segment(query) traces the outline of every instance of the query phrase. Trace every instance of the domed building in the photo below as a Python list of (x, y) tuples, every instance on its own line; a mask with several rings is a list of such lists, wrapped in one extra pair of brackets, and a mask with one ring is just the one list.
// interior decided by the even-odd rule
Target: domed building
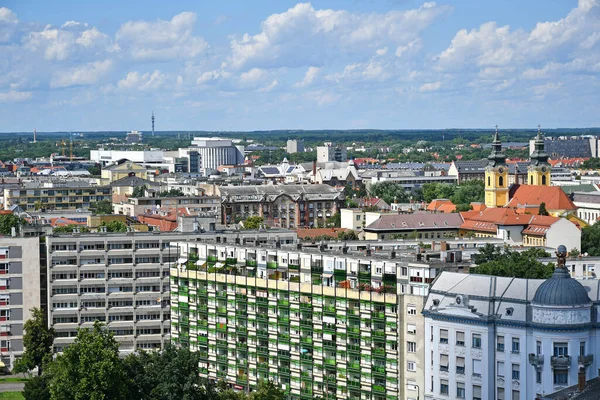
[(425, 324), (430, 339), (426, 341), (426, 365), (433, 366), (427, 369), (425, 399), (469, 398), (474, 399), (513, 399), (528, 400), (550, 394), (576, 384), (580, 376), (588, 380), (598, 376), (599, 361), (594, 356), (600, 350), (600, 328), (598, 309), (600, 305), (599, 280), (574, 280), (564, 267), (567, 250), (561, 245), (557, 252), (557, 266), (551, 278), (544, 280), (501, 277), (444, 272), (433, 283), (424, 308)]

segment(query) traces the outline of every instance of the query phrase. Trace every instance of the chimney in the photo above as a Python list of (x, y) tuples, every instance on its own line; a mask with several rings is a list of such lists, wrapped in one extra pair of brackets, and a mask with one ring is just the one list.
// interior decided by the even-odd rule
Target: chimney
[(431, 244), (431, 250), (434, 251), (435, 251), (435, 241), (432, 241)]
[(316, 172), (317, 164), (316, 159), (315, 161), (313, 161), (312, 168), (313, 180), (316, 176)]
[(396, 251), (394, 250), (392, 250), (390, 254), (390, 258), (393, 259), (397, 258), (396, 257)]
[(578, 391), (581, 392), (585, 389), (586, 383), (586, 372), (585, 368), (581, 367), (578, 371)]
[(348, 250), (347, 244), (345, 241), (342, 247), (342, 252), (343, 254), (347, 254)]
[(448, 250), (448, 246), (446, 241), (441, 241), (440, 244), (441, 248), (439, 249), (442, 251), (446, 251)]

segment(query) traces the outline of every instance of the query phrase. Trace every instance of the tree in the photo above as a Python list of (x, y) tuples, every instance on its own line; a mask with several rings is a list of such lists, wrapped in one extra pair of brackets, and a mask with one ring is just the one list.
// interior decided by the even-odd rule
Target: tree
[(247, 218), (242, 222), (244, 228), (246, 229), (253, 230), (259, 229), (262, 224), (263, 224), (264, 220), (264, 218), (259, 216), (251, 216)]
[(89, 209), (95, 214), (112, 214), (112, 202), (109, 200), (102, 200), (90, 204), (90, 205)]
[(77, 400), (81, 399), (100, 400), (114, 400), (127, 399), (129, 381), (122, 362), (119, 358), (119, 345), (114, 338), (114, 334), (104, 325), (97, 321), (91, 329), (84, 328), (79, 330), (74, 343), (66, 347), (62, 355), (58, 355), (56, 359), (48, 365), (48, 371), (50, 375), (49, 386), (52, 400)]
[(147, 186), (145, 185), (141, 185), (143, 186), (138, 186), (133, 189), (131, 197), (144, 197), (146, 194)]
[(48, 385), (48, 380), (49, 376), (48, 374), (39, 376), (34, 377), (26, 382), (25, 382), (22, 394), (25, 400), (51, 400), (50, 393)]
[(40, 308), (31, 308), (31, 318), (25, 322), (24, 327), (23, 343), (25, 350), (21, 358), (17, 363), (15, 372), (22, 373), (30, 371), (37, 368), (38, 377), (42, 375), (43, 365), (51, 359), (52, 355), (52, 347), (55, 333), (53, 328), (48, 328), (47, 320), (45, 315)]
[(53, 228), (53, 234), (66, 234), (73, 233), (75, 229), (78, 229), (80, 233), (89, 233), (90, 231), (88, 227), (84, 225), (69, 224), (69, 225), (62, 226)]
[(488, 260), (478, 264), (478, 266), (471, 269), (471, 273), (508, 277), (536, 279), (545, 279), (550, 278), (554, 270), (554, 263), (544, 264), (536, 259), (543, 257), (547, 257), (550, 255), (542, 249), (538, 248), (531, 248), (525, 251), (521, 252), (512, 251), (507, 249), (503, 252), (498, 249), (491, 250), (488, 248), (481, 257), (479, 261), (485, 260), (489, 256)]
[(500, 260), (503, 256), (501, 247), (488, 243), (484, 246), (479, 248), (479, 253), (472, 256), (475, 264), (480, 265), (487, 262)]
[(587, 254), (591, 256), (600, 256), (600, 223), (599, 223), (582, 228), (581, 244), (582, 252)]
[(127, 225), (123, 222), (117, 220), (113, 220), (108, 222), (104, 221), (98, 226), (101, 227), (105, 227), (107, 232), (126, 232), (127, 230)]
[(580, 252), (577, 248), (573, 248), (568, 252), (569, 257), (573, 258), (577, 258), (581, 253)]
[(164, 191), (159, 193), (159, 197), (181, 197), (185, 196), (185, 195), (182, 190), (174, 188), (171, 189), (167, 191)]
[(549, 214), (547, 210), (546, 211), (546, 206), (545, 202), (541, 202), (539, 208), (538, 214), (541, 216), (548, 216)]
[(331, 216), (326, 218), (325, 221), (325, 227), (327, 227), (340, 228), (341, 224), (341, 212), (337, 212)]
[(393, 204), (394, 202), (403, 203), (407, 202), (409, 200), (409, 196), (405, 190), (400, 184), (390, 181), (385, 181), (372, 184), (369, 188), (369, 192), (371, 196), (380, 198), (384, 200), (387, 204)]
[(94, 164), (94, 165), (87, 168), (88, 172), (92, 175), (95, 176), (97, 176), (101, 175), (101, 169), (99, 165), (100, 164)]
[(340, 240), (349, 241), (354, 240), (358, 240), (358, 236), (355, 231), (351, 230), (347, 230), (345, 231), (339, 231), (338, 234), (338, 239)]
[(274, 383), (270, 381), (260, 380), (257, 386), (255, 391), (251, 392), (247, 399), (252, 400), (283, 400), (285, 397), (285, 392), (277, 387)]
[(26, 223), (25, 220), (13, 214), (2, 214), (0, 217), (0, 234), (5, 235), (11, 235), (12, 230), (13, 226), (18, 231), (20, 226)]

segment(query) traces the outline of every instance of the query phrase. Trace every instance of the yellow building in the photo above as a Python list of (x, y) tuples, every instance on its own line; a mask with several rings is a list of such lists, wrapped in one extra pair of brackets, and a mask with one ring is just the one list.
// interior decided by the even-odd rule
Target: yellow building
[(504, 207), (508, 202), (508, 169), (506, 165), (506, 160), (505, 156), (502, 152), (502, 146), (496, 127), (496, 130), (492, 144), (492, 151), (488, 158), (489, 162), (485, 170), (485, 203), (487, 207)]
[(527, 182), (529, 185), (550, 186), (551, 170), (551, 166), (548, 161), (549, 155), (545, 152), (544, 141), (541, 131), (541, 128), (538, 124), (538, 131), (534, 146), (535, 146), (534, 152), (531, 155), (530, 160), (530, 164), (528, 168), (528, 178)]
[(147, 170), (142, 166), (128, 160), (121, 160), (116, 163), (106, 167), (102, 169), (101, 174), (101, 179), (103, 184), (109, 184), (115, 181), (131, 176), (135, 176), (143, 179), (147, 179)]

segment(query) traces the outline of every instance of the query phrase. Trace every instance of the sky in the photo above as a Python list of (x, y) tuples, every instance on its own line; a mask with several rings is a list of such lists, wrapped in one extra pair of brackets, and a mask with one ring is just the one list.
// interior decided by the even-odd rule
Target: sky
[(534, 128), (539, 124), (547, 128), (600, 126), (600, 0), (487, 1), (471, 0), (428, 2), (393, 0), (341, 0), (298, 2), (285, 0), (221, 1), (108, 0), (98, 1), (60, 0), (0, 0), (0, 132), (25, 131), (56, 131), (151, 130), (151, 112), (156, 114), (156, 130), (182, 130), (239, 131), (285, 129), (401, 129), (483, 128)]

